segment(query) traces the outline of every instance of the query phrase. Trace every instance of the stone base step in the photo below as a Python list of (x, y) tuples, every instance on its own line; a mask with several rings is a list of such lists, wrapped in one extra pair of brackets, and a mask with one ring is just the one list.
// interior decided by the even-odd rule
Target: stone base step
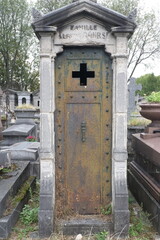
[(76, 218), (77, 217), (67, 220), (59, 220), (56, 224), (57, 229), (59, 232), (63, 232), (64, 235), (76, 235), (80, 234), (84, 235), (93, 234), (100, 232), (105, 231), (111, 234), (113, 233), (113, 224), (111, 220), (103, 217), (94, 215), (92, 217), (91, 215), (87, 216), (84, 215), (82, 219), (78, 217)]

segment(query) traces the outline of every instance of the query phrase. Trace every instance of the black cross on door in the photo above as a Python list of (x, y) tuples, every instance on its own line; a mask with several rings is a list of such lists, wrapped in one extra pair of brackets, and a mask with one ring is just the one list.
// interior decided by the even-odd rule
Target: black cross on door
[(80, 71), (73, 71), (72, 74), (72, 78), (80, 78), (80, 86), (87, 86), (87, 78), (94, 78), (95, 76), (95, 71), (87, 71), (87, 63), (80, 63)]

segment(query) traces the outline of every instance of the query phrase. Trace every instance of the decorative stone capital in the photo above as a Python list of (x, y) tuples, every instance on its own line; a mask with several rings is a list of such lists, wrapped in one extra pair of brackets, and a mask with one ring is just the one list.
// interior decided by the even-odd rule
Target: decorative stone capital
[(112, 34), (116, 37), (122, 36), (121, 37), (123, 36), (124, 37), (130, 38), (134, 31), (134, 28), (130, 26), (121, 26), (117, 27), (112, 27), (111, 30)]
[(55, 32), (56, 34), (57, 28), (58, 27), (50, 26), (42, 26), (44, 27), (40, 26), (37, 26), (34, 30), (36, 34), (39, 39), (42, 37), (40, 36), (49, 35), (54, 36)]

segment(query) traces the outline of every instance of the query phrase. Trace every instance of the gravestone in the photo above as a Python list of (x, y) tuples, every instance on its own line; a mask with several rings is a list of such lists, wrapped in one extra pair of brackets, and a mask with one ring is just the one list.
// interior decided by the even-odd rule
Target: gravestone
[(141, 84), (137, 84), (136, 82), (136, 78), (131, 78), (129, 83), (128, 86), (128, 118), (129, 118), (132, 112), (137, 111), (137, 107), (136, 92), (137, 90), (141, 90), (142, 89), (142, 85)]
[(3, 148), (3, 146), (9, 146), (18, 142), (25, 141), (25, 138), (29, 136), (35, 136), (36, 138), (36, 125), (33, 120), (29, 120), (19, 119), (21, 120), (16, 120), (15, 124), (9, 127), (2, 132), (3, 134), (3, 141), (1, 141), (0, 146), (1, 147)]
[(128, 234), (129, 221), (128, 196), (126, 172), (127, 166), (127, 47), (128, 38), (132, 35), (136, 26), (131, 16), (127, 17), (100, 5), (95, 1), (79, 0), (43, 16), (39, 11), (33, 9), (34, 21), (32, 25), (36, 34), (40, 41), (41, 68), (40, 73), (41, 85), (40, 89), (41, 107), (41, 130), (40, 134), (41, 144), (40, 152), (41, 170), (40, 197), (39, 224), (39, 233), (41, 237), (48, 236), (55, 230), (55, 217), (66, 212), (77, 213), (81, 215), (94, 214), (100, 214), (100, 209), (106, 207), (110, 202), (112, 206), (112, 214), (114, 226), (114, 232), (123, 236)]

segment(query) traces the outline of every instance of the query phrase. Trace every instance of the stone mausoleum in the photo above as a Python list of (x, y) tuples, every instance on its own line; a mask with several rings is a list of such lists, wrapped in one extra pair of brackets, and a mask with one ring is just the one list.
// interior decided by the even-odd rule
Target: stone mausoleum
[[(128, 56), (127, 47), (128, 39), (133, 33), (136, 26), (133, 12), (127, 17), (100, 5), (96, 1), (86, 0), (79, 0), (61, 8), (44, 15), (33, 8), (34, 21), (32, 25), (40, 43), (40, 69), (41, 131), (40, 135), (41, 143), (41, 152), (40, 156), (41, 166), (40, 197), (39, 224), (39, 233), (41, 237), (49, 236), (55, 229), (58, 219), (64, 233), (76, 234), (88, 230), (93, 232), (106, 229), (120, 236), (128, 235), (129, 221), (127, 177), (126, 178), (127, 165), (127, 60)], [(112, 218), (109, 223), (103, 219), (96, 220), (102, 209), (112, 204)], [(70, 221), (63, 222), (65, 215), (70, 215)], [(77, 218), (72, 219), (76, 214)]]

